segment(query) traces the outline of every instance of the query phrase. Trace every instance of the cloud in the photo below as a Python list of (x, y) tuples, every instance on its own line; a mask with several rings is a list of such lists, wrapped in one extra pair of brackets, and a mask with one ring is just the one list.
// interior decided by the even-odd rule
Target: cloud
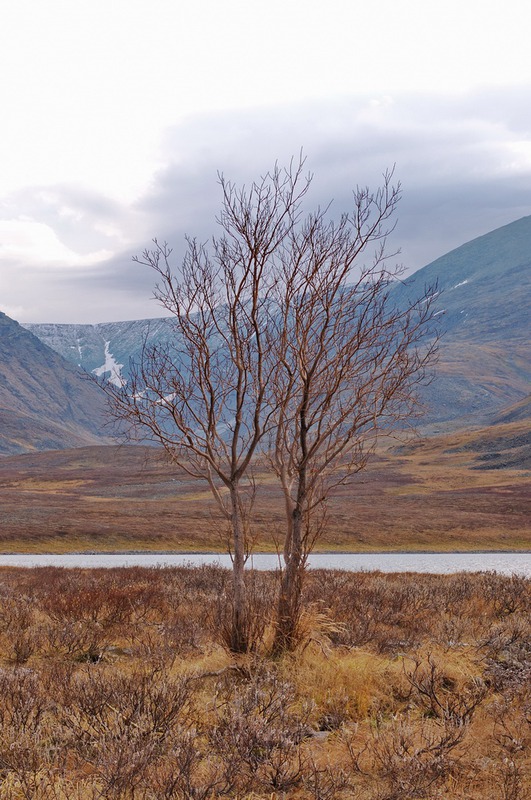
[[(0, 205), (0, 216), (3, 221), (7, 220), (46, 225), (71, 252), (70, 261), (74, 253), (80, 257), (102, 249), (116, 252), (116, 247), (127, 243), (127, 230), (135, 225), (128, 219), (134, 213), (131, 208), (120, 204), (104, 195), (79, 186), (66, 184), (30, 186), (4, 197)], [(31, 242), (32, 234), (28, 227), (28, 237)]]
[(30, 219), (22, 217), (17, 219), (5, 220), (0, 220), (0, 261), (11, 262), (24, 259), (25, 263), (32, 266), (37, 270), (42, 269), (49, 270), (54, 264), (56, 269), (64, 268), (67, 264), (71, 266), (97, 262), (107, 259), (112, 255), (112, 251), (106, 250), (91, 252), (81, 255), (69, 249), (59, 238), (56, 231), (47, 224)]
[(29, 187), (10, 194), (0, 201), (0, 308), (21, 321), (95, 322), (105, 319), (145, 316), (149, 305), (150, 285), (131, 270), (131, 256), (136, 248), (136, 237), (142, 235), (140, 222), (132, 205), (122, 205), (104, 195), (75, 185), (57, 184)]
[(249, 181), (272, 166), (276, 159), (283, 165), (303, 147), (309, 168), (314, 172), (312, 198), (323, 205), (333, 199), (337, 212), (349, 207), (352, 188), (357, 184), (377, 186), (385, 169), (395, 165), (395, 175), (403, 184), (403, 198), (399, 208), (395, 241), (402, 246), (403, 260), (414, 270), (469, 239), (531, 212), (531, 201), (528, 190), (531, 173), (531, 112), (527, 103), (528, 87), (479, 91), (455, 96), (409, 95), (360, 96), (242, 113), (235, 112), (196, 117), (167, 133), (165, 154), (166, 166), (155, 175), (150, 189), (139, 206), (158, 236), (180, 246), (185, 231), (202, 239), (208, 238), (220, 200), (216, 179), (218, 169), (237, 182)]
[[(162, 164), (141, 197), (127, 205), (79, 187), (66, 185), (32, 187), (4, 199), (0, 208), (0, 219), (26, 224), (27, 247), (0, 256), (0, 287), (4, 301), (13, 307), (24, 305), (24, 320), (101, 321), (163, 314), (151, 300), (154, 274), (130, 261), (156, 238), (168, 241), (174, 248), (176, 267), (183, 256), (185, 233), (206, 241), (216, 231), (215, 218), (222, 197), (217, 182), (218, 171), (238, 184), (251, 181), (277, 163), (284, 165), (303, 148), (309, 169), (314, 173), (311, 195), (312, 206), (333, 201), (332, 210), (338, 213), (349, 208), (352, 188), (358, 184), (378, 187), (383, 171), (395, 164), (395, 176), (404, 187), (391, 248), (401, 247), (401, 260), (411, 270), (422, 266), (455, 247), (494, 228), (531, 213), (531, 110), (528, 103), (529, 86), (477, 90), (457, 95), (370, 94), (257, 109), (196, 115), (166, 131), (158, 161)], [(18, 281), (17, 271), (36, 282), (34, 288)]]

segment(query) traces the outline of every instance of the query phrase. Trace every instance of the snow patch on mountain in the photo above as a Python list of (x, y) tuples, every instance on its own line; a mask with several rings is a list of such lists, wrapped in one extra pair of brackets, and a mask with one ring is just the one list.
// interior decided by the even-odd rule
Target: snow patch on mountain
[(105, 363), (99, 367), (92, 370), (92, 371), (97, 377), (101, 377), (109, 373), (108, 381), (119, 387), (122, 387), (126, 381), (122, 376), (121, 371), (124, 365), (117, 362), (110, 350), (110, 341), (105, 341)]
[(81, 342), (81, 340), (78, 336), (76, 340), (77, 344), (77, 348), (79, 357), (78, 367), (82, 367), (83, 359), (82, 347)]

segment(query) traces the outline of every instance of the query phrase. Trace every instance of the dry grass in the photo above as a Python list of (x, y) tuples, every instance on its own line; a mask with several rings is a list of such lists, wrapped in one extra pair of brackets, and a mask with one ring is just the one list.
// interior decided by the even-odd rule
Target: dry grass
[(486, 573), (443, 576), (311, 571), (305, 580), (305, 611), (297, 653), (272, 661), (266, 654), (271, 635), (267, 614), (276, 590), (276, 576), (270, 572), (247, 575), (260, 619), (256, 653), (234, 661), (221, 645), (223, 621), (230, 595), (230, 575), (219, 567), (162, 569), (67, 570), (55, 568), (0, 571), (1, 614), (0, 626), (0, 799), (73, 800), (186, 800), (217, 798), (404, 800), (485, 800), (523, 800), (530, 795), (531, 693), (531, 583), (525, 579)]

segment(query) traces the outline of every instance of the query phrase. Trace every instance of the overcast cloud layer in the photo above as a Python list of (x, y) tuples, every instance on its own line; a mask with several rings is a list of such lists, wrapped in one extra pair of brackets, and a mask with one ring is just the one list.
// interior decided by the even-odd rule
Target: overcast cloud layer
[[(176, 270), (182, 257), (185, 233), (205, 241), (216, 231), (214, 219), (221, 203), (217, 172), (238, 183), (249, 182), (303, 150), (314, 179), (310, 196), (315, 206), (329, 203), (338, 215), (349, 208), (352, 189), (359, 183), (377, 189), (384, 171), (392, 167), (404, 190), (390, 249), (402, 249), (398, 259), (412, 272), (468, 240), (531, 213), (531, 75), (521, 71), (529, 59), (523, 50), (526, 4), (508, 0), (514, 14), (492, 2), (464, 4), (451, 0), (428, 13), (426, 3), (383, 1), (381, 14), (353, 1), (330, 0), (330, 15), (323, 19), (321, 3), (274, 0), (260, 16), (239, 0), (223, 4), (201, 0), (198, 7), (157, 0), (151, 27), (145, 27), (146, 5), (138, 0), (119, 0), (111, 7), (94, 0), (85, 19), (71, 4), (53, 0), (45, 6), (58, 14), (53, 18), (27, 0), (20, 0), (11, 14), (25, 8), (34, 29), (30, 48), (22, 49), (28, 30), (23, 15), (15, 20), (21, 39), (11, 49), (26, 93), (18, 94), (6, 81), (7, 123), (0, 135), (0, 310), (23, 322), (99, 322), (156, 316), (164, 313), (151, 298), (154, 275), (131, 260), (156, 237), (173, 245)], [(481, 84), (480, 74), (492, 76), (495, 65), (504, 83)], [(55, 130), (61, 138), (49, 159)], [(69, 26), (64, 36), (56, 25), (64, 19)], [(364, 39), (357, 33), (365, 23), (369, 35)], [(35, 103), (34, 119), (27, 109), (28, 103)], [(318, 96), (312, 97), (312, 83), (318, 83)], [(173, 61), (184, 47), (183, 61)], [(31, 82), (43, 71), (41, 84)], [(262, 33), (254, 44), (249, 35)], [(497, 50), (498, 36), (506, 49)]]
[[(185, 232), (206, 241), (215, 230), (214, 218), (220, 203), (217, 170), (237, 182), (247, 182), (271, 168), (276, 160), (285, 165), (302, 147), (314, 176), (311, 197), (316, 205), (333, 200), (333, 212), (348, 209), (352, 190), (358, 183), (377, 188), (385, 169), (395, 166), (395, 175), (404, 188), (391, 248), (401, 247), (400, 261), (410, 270), (418, 269), (451, 249), (494, 228), (531, 213), (531, 115), (528, 88), (481, 91), (458, 97), (409, 96), (372, 98), (363, 97), (250, 111), (198, 115), (166, 133), (163, 152), (164, 164), (154, 175), (146, 193), (130, 205), (67, 184), (29, 187), (5, 197), (0, 206), (0, 229), (4, 243), (0, 250), (0, 290), (5, 311), (21, 321), (92, 322), (155, 316), (162, 313), (150, 298), (154, 276), (131, 261), (156, 237), (174, 246), (176, 268), (182, 256)], [(17, 253), (17, 225), (24, 229), (24, 251)], [(28, 252), (28, 231), (35, 249)], [(44, 249), (53, 256), (42, 261)]]

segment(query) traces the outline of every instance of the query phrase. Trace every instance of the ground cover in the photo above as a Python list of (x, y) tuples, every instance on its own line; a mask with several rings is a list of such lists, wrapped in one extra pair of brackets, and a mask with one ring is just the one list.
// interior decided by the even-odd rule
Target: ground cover
[(44, 800), (189, 800), (201, 798), (408, 800), (525, 800), (530, 790), (531, 662), (531, 581), (488, 573), (440, 576), (313, 571), (307, 575), (304, 591), (305, 608), (295, 653), (274, 660), (267, 656), (272, 637), (269, 617), (278, 580), (272, 572), (246, 575), (253, 600), (254, 653), (234, 659), (223, 645), (231, 574), (217, 567), (160, 569), (67, 570), (56, 568), (0, 569), (0, 798)]
[[(326, 524), (317, 549), (369, 552), (383, 550), (506, 550), (531, 548), (531, 472), (529, 466), (529, 431), (525, 420), (484, 429), (434, 436), (403, 445), (387, 443), (369, 465), (348, 484), (337, 488), (328, 505)], [(137, 446), (116, 446), (45, 452), (0, 458), (0, 498), (2, 513), (0, 552), (50, 552), (134, 550), (217, 551), (226, 550), (226, 530), (207, 489), (168, 462), (156, 449)], [(278, 487), (270, 474), (263, 470), (257, 475), (258, 493), (254, 523), (255, 551), (274, 551), (284, 529), (283, 504)]]

